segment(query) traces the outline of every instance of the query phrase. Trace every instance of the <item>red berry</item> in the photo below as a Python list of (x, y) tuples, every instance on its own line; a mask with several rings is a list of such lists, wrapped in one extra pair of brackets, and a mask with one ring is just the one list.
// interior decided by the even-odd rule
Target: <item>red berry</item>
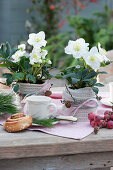
[(97, 122), (93, 121), (91, 123), (92, 128), (93, 127), (98, 126)]
[(56, 9), (55, 8), (55, 6), (54, 5), (50, 5), (49, 9), (50, 8), (52, 10)]
[(112, 129), (113, 129), (113, 121), (111, 119), (109, 122), (108, 120), (107, 127), (107, 128)]
[(92, 121), (93, 120), (94, 120), (95, 115), (92, 111), (89, 115), (88, 113), (88, 119)]
[(98, 122), (98, 126), (104, 127), (103, 128), (107, 126), (107, 122), (105, 120), (101, 120)]
[(110, 115), (110, 119), (113, 120), (113, 115)]
[(94, 120), (98, 122), (99, 121), (101, 120), (101, 116), (97, 115), (95, 115)]
[(108, 111), (107, 109), (104, 113), (104, 115), (108, 114), (109, 116), (110, 112), (109, 109)]
[(110, 120), (110, 116), (111, 115), (107, 114), (105, 115), (104, 116), (104, 120), (109, 121)]
[(97, 122), (98, 126), (101, 126), (103, 122), (103, 120), (101, 120)]

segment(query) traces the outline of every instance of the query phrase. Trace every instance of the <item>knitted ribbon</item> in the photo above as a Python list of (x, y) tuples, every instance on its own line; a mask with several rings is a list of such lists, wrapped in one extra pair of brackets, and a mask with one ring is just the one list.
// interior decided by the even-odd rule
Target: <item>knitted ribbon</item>
[[(80, 108), (82, 108), (83, 106), (85, 106), (85, 108), (87, 107), (87, 108), (95, 108), (95, 107), (98, 107), (99, 104), (98, 103), (97, 99), (94, 98), (88, 99), (82, 103), (77, 105), (75, 105), (75, 103), (73, 101), (72, 106), (70, 108), (67, 108), (67, 113), (70, 113), (71, 114), (73, 112), (73, 115), (72, 116), (74, 116), (77, 115), (77, 113)], [(86, 104), (88, 104), (90, 101), (95, 101), (96, 102), (96, 105), (95, 106), (92, 106), (90, 105), (90, 106), (88, 106)], [(86, 106), (85, 105), (86, 105)]]
[[(97, 99), (93, 98), (89, 99), (86, 100), (86, 101), (79, 105), (75, 108), (74, 108), (73, 112), (74, 110), (73, 116), (75, 116), (76, 115), (78, 110), (86, 104), (90, 102), (91, 101), (95, 101), (96, 102), (96, 106), (95, 107), (97, 106), (98, 108), (98, 103)], [(91, 106), (90, 105), (90, 107), (91, 107)]]

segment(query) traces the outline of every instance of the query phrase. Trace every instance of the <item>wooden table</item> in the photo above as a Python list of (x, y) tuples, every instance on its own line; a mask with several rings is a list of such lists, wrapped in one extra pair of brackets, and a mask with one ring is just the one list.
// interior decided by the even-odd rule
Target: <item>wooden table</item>
[(97, 170), (109, 170), (112, 165), (113, 167), (113, 130), (105, 129), (101, 129), (97, 135), (93, 134), (90, 135), (82, 140), (74, 140), (50, 135), (39, 132), (31, 131), (26, 131), (28, 130), (18, 133), (9, 133), (5, 132), (2, 126), (0, 126), (0, 170), (80, 170), (78, 169), (87, 170), (91, 169), (93, 170), (97, 168)]

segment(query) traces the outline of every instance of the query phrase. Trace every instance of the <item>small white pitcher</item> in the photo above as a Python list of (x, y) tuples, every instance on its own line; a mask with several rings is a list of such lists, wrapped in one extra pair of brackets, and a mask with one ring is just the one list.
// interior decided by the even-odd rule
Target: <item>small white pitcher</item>
[[(28, 115), (32, 116), (33, 118), (40, 119), (47, 119), (51, 116), (55, 115), (57, 111), (57, 106), (53, 103), (51, 103), (51, 98), (50, 98), (46, 96), (37, 96), (34, 95), (30, 96), (26, 98), (27, 106), (27, 111)], [(53, 107), (54, 109), (54, 110), (50, 112), (50, 107)]]

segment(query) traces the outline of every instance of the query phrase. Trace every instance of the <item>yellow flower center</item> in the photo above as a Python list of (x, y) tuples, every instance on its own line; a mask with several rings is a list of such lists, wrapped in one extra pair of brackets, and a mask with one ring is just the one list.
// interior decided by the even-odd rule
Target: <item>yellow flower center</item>
[(74, 47), (75, 52), (76, 51), (80, 51), (81, 47), (79, 44), (76, 44)]
[(37, 55), (35, 53), (33, 56), (34, 59), (37, 59)]
[(41, 39), (40, 38), (36, 38), (36, 42), (39, 42)]
[(15, 56), (16, 57), (20, 56), (19, 55), (18, 52)]
[(90, 61), (94, 62), (95, 60), (95, 56), (91, 56), (90, 59)]

